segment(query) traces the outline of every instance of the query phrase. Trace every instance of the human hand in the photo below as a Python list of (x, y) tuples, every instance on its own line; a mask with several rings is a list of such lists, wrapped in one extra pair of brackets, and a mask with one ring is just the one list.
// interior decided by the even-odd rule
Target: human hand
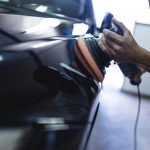
[(142, 74), (144, 74), (146, 71), (144, 68), (137, 66), (139, 68), (137, 70), (130, 79), (130, 82), (133, 83), (140, 83), (141, 82), (141, 78)]
[(130, 31), (126, 28), (124, 24), (118, 21), (114, 18), (112, 20), (115, 25), (119, 27), (122, 31), (123, 33), (123, 35), (119, 35), (114, 32), (110, 31), (111, 30), (105, 29), (103, 30), (103, 34), (99, 41), (98, 42), (99, 47), (103, 50), (103, 52), (107, 54), (109, 57), (118, 62), (125, 62), (132, 63), (136, 64), (137, 63), (142, 51), (140, 46), (137, 43), (133, 37)]

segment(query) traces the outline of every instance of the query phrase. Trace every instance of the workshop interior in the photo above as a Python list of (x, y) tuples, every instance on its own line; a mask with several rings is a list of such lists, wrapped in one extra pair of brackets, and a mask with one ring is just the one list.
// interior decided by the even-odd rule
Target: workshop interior
[(131, 63), (117, 62), (104, 53), (97, 43), (105, 28), (122, 36), (123, 34), (122, 30), (112, 22), (112, 18), (114, 17), (123, 22), (131, 32), (136, 41), (147, 50), (150, 50), (150, 5), (150, 1), (146, 0), (134, 0), (130, 1), (108, 0), (0, 0), (0, 85), (0, 150), (111, 150), (149, 150), (150, 144), (150, 128), (149, 124), (150, 116), (150, 92), (149, 88), (150, 82), (150, 76), (149, 72), (141, 74), (138, 66)]

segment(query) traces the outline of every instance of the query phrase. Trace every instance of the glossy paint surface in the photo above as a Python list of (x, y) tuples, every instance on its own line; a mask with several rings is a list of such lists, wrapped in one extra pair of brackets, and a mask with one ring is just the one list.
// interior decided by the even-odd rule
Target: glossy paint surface
[[(0, 14), (1, 27), (0, 35), (1, 37), (0, 42), (1, 46), (0, 53), (0, 68), (1, 72), (0, 77), (0, 120), (0, 136), (3, 135), (3, 140), (9, 139), (13, 143), (9, 145), (5, 143), (0, 143), (0, 147), (3, 147), (8, 150), (9, 147), (14, 150), (23, 149), (34, 150), (45, 150), (49, 149), (54, 150), (77, 150), (80, 146), (84, 134), (85, 138), (89, 133), (87, 128), (92, 125), (96, 107), (99, 102), (97, 98), (100, 88), (98, 84), (83, 67), (78, 60), (74, 52), (74, 44), (76, 36), (72, 35), (74, 24), (83, 22), (68, 21), (70, 20), (57, 19), (56, 26), (52, 25), (52, 18), (48, 18), (20, 15), (4, 14)], [(48, 27), (41, 22), (48, 23)]]

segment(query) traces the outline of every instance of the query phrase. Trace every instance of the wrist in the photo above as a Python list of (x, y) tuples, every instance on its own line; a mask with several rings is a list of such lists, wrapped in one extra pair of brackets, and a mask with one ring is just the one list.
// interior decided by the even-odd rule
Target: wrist
[(143, 61), (144, 60), (146, 55), (147, 55), (146, 52), (146, 50), (140, 46), (138, 44), (138, 48), (137, 46), (135, 51), (136, 55), (134, 54), (132, 59), (131, 60), (132, 62), (130, 63), (133, 63), (137, 65), (140, 65)]
[(150, 52), (142, 47), (138, 47), (140, 48), (139, 51), (138, 56), (135, 62), (135, 64), (136, 64), (141, 67), (148, 71), (150, 71)]

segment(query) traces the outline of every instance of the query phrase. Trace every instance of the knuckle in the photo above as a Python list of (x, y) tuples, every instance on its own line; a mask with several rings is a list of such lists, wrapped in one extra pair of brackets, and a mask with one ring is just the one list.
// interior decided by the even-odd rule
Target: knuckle
[(106, 37), (111, 37), (111, 32), (106, 32)]
[(117, 46), (116, 49), (116, 53), (120, 51), (121, 51), (121, 47)]
[(131, 35), (131, 32), (127, 29), (126, 33), (127, 31), (127, 35)]
[(123, 45), (125, 43), (125, 39), (123, 38), (119, 38), (118, 40), (118, 44)]
[(109, 37), (110, 36), (110, 32), (107, 30), (105, 28), (103, 32), (105, 37)]
[(117, 22), (122, 26), (124, 26), (124, 24), (120, 21)]

